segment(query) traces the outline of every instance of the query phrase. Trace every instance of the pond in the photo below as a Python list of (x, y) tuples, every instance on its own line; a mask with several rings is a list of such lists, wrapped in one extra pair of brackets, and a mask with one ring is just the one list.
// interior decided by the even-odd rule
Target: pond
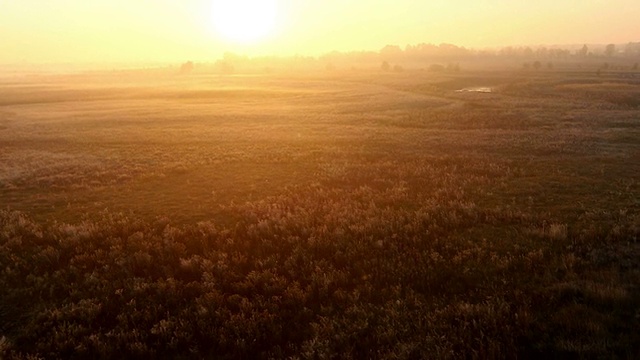
[(487, 93), (491, 93), (493, 92), (492, 88), (488, 87), (468, 87), (470, 88), (465, 88), (458, 90), (455, 91), (458, 92), (468, 92)]

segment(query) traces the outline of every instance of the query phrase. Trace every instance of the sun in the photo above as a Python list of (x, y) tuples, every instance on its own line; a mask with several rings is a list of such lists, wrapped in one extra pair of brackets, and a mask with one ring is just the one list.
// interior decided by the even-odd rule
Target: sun
[(213, 0), (212, 7), (212, 24), (215, 32), (224, 38), (229, 41), (241, 43), (252, 43), (263, 39), (271, 35), (275, 28), (278, 14), (278, 4), (277, 0)]

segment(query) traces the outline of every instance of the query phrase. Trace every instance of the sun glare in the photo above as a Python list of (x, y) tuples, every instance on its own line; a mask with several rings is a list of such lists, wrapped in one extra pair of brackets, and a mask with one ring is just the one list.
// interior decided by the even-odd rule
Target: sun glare
[(244, 43), (251, 43), (264, 39), (272, 33), (275, 27), (278, 13), (278, 7), (277, 0), (213, 0), (212, 13), (212, 24), (215, 31), (221, 36), (230, 41)]

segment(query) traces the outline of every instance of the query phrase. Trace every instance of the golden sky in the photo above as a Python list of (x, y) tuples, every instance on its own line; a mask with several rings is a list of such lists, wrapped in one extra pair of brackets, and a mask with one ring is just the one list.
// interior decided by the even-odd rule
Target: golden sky
[[(225, 50), (250, 55), (317, 55), (334, 50), (378, 50), (387, 44), (450, 43), (473, 48), (530, 44), (623, 43), (640, 40), (640, 0), (446, 0), (423, 1), (399, 0), (261, 0), (277, 2), (277, 9), (268, 34), (248, 42), (239, 41), (215, 26), (214, 21), (225, 21), (213, 15), (213, 2), (226, 0), (0, 0), (0, 63), (110, 62), (193, 61), (216, 60)], [(261, 15), (270, 12), (253, 0), (241, 0), (251, 23), (262, 22)], [(259, 9), (250, 16), (251, 9)]]

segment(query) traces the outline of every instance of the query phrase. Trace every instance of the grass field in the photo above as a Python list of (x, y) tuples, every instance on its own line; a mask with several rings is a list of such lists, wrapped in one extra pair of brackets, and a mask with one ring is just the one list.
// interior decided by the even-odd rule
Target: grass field
[[(399, 73), (356, 71), (308, 74), (228, 75), (127, 72), (0, 78), (0, 358), (291, 358), (295, 359), (378, 358), (639, 358), (640, 350), (640, 77), (616, 72), (601, 74), (573, 71), (522, 72), (477, 71), (448, 74), (409, 70)], [(490, 93), (456, 90), (489, 87)]]

